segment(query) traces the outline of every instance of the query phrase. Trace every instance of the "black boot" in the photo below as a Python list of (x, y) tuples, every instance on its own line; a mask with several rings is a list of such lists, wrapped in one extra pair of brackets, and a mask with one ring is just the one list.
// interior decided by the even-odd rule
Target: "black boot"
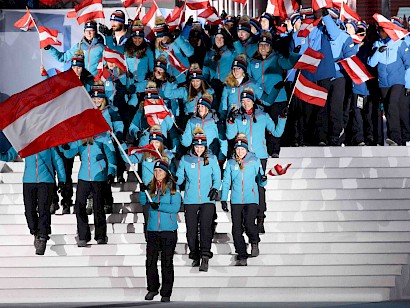
[(64, 215), (65, 214), (70, 214), (70, 206), (64, 205), (63, 206), (62, 214)]
[(261, 234), (265, 234), (264, 222), (264, 218), (262, 217), (258, 217), (257, 220), (257, 225), (258, 233)]
[(39, 237), (38, 240), (36, 248), (36, 254), (39, 255), (44, 255), (46, 248), (47, 239)]
[(105, 214), (112, 214), (112, 205), (104, 205), (104, 210)]
[(60, 208), (58, 204), (59, 203), (52, 203), (50, 207), (50, 214), (53, 214), (51, 215), (55, 214), (56, 211)]
[(260, 252), (259, 251), (258, 243), (251, 243), (251, 257), (256, 257), (258, 256)]
[(207, 272), (209, 267), (209, 257), (202, 257), (201, 263), (199, 269), (199, 271), (202, 271)]

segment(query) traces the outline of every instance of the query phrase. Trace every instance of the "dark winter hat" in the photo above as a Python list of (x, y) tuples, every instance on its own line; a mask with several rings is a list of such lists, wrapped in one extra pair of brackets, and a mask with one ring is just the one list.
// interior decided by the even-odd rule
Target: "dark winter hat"
[(357, 24), (356, 23), (352, 21), (348, 21), (347, 23), (346, 21), (346, 25), (350, 24), (350, 26), (351, 24), (356, 32), (358, 29)]
[(163, 160), (157, 160), (154, 165), (154, 169), (158, 169), (157, 168), (164, 170), (167, 174), (169, 171), (169, 163), (167, 161)]
[(203, 71), (200, 69), (191, 69), (190, 71), (189, 69), (189, 74), (188, 76), (189, 80), (196, 79), (205, 80), (204, 76), (203, 75)]
[(260, 38), (259, 39), (258, 44), (263, 43), (269, 44), (271, 47), (273, 44), (273, 43), (271, 35), (266, 34), (262, 34)]
[(168, 26), (164, 23), (156, 25), (155, 25), (153, 29), (155, 37), (161, 37), (168, 36)]
[(155, 60), (154, 67), (158, 67), (164, 69), (165, 72), (167, 69), (167, 64), (166, 60), (159, 58), (158, 58)]
[(198, 105), (203, 105), (209, 109), (211, 109), (212, 101), (209, 97), (203, 96), (198, 100)]
[(272, 15), (270, 13), (264, 12), (260, 17), (260, 19), (265, 18), (269, 20), (269, 24), (271, 25), (274, 21), (274, 19)]
[(84, 30), (89, 29), (93, 29), (91, 30), (97, 31), (97, 23), (93, 20), (89, 20), (91, 21), (87, 21), (84, 26)]
[(147, 99), (159, 99), (159, 90), (155, 87), (149, 87), (145, 89), (145, 94), (144, 98)]
[(157, 131), (151, 131), (149, 137), (149, 141), (151, 141), (156, 140), (161, 142), (164, 143), (165, 137), (162, 133), (163, 132)]
[(224, 22), (225, 24), (229, 22), (235, 23), (235, 17), (230, 15), (228, 15), (225, 20)]
[(76, 54), (72, 57), (71, 66), (85, 67), (84, 66), (84, 57), (85, 56)]
[(192, 145), (195, 146), (201, 145), (206, 147), (207, 146), (207, 142), (206, 135), (201, 133), (197, 133), (199, 134), (195, 134), (193, 137)]
[(252, 100), (252, 101), (256, 101), (255, 100), (254, 92), (250, 90), (243, 90), (241, 93), (241, 99), (248, 98)]
[(104, 98), (106, 97), (105, 93), (105, 89), (104, 85), (93, 85), (91, 88), (90, 95), (92, 98), (97, 97)]
[(235, 140), (234, 150), (235, 149), (239, 147), (242, 147), (246, 149), (247, 151), (248, 149), (248, 140), (246, 138), (242, 137), (237, 137)]
[(110, 21), (115, 21), (125, 24), (125, 16), (124, 12), (120, 10), (117, 10), (113, 12), (110, 17)]
[(261, 26), (259, 22), (259, 21), (254, 18), (251, 18), (250, 21), (250, 25), (254, 26), (259, 33), (261, 30)]
[(237, 67), (242, 68), (246, 73), (247, 69), (247, 61), (244, 59), (240, 57), (236, 57), (233, 62), (231, 68), (232, 70), (235, 67)]
[(217, 32), (216, 32), (215, 36), (220, 35), (222, 35), (223, 36), (225, 40), (229, 37), (229, 35), (225, 29), (223, 28), (218, 28)]
[(328, 10), (329, 14), (333, 19), (337, 19), (339, 18), (339, 14), (340, 14), (339, 10), (338, 10), (334, 8), (329, 8)]
[(131, 28), (130, 38), (131, 37), (140, 37), (144, 38), (145, 36), (144, 30), (144, 26), (142, 25), (133, 25)]
[(241, 21), (241, 23), (240, 21), (237, 27), (237, 31), (241, 30), (245, 31), (249, 33), (251, 33), (251, 27), (250, 23), (245, 21)]
[(297, 20), (301, 20), (302, 18), (301, 14), (298, 12), (293, 13), (290, 17), (290, 20), (293, 26), (294, 24), (295, 26), (295, 22), (296, 24)]

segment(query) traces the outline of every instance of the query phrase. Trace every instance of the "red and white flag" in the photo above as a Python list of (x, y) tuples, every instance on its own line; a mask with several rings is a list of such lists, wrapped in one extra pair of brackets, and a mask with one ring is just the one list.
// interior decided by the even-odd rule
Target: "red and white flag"
[(300, 5), (299, 4), (297, 0), (268, 0), (267, 5), (266, 12), (271, 14), (274, 16), (279, 16), (284, 20), (288, 18), (291, 15), (297, 10), (298, 10)]
[(325, 106), (328, 94), (327, 90), (306, 79), (301, 73), (296, 82), (294, 90), (294, 95), (303, 101), (307, 103), (323, 107)]
[(104, 67), (103, 63), (103, 59), (101, 58), (97, 66), (97, 74), (94, 78), (94, 80), (101, 80), (105, 82), (110, 76), (110, 72)]
[(22, 158), (53, 147), (93, 136), (111, 130), (98, 108), (97, 110), (79, 78), (75, 74), (71, 69), (43, 81), (23, 91), (12, 96), (0, 105), (0, 128)]
[(153, 144), (147, 144), (147, 145), (139, 147), (132, 147), (128, 148), (128, 155), (130, 155), (142, 153), (148, 153), (154, 156), (159, 159), (162, 159), (162, 157), (159, 152), (155, 147)]
[(59, 42), (57, 38), (58, 36), (58, 30), (49, 29), (43, 26), (38, 26), (40, 42), (40, 49), (41, 49), (49, 45), (62, 45), (60, 41)]
[(343, 67), (347, 73), (355, 84), (360, 84), (374, 77), (367, 71), (367, 70), (365, 66), (360, 60), (357, 56), (354, 56), (338, 61)]
[(162, 98), (161, 98), (155, 102), (157, 103), (150, 102), (152, 101), (146, 100), (144, 102), (144, 110), (147, 121), (150, 126), (157, 124), (160, 125), (164, 119), (168, 116), (171, 116), (171, 114), (165, 105), (165, 104)]
[(189, 69), (189, 68), (183, 65), (181, 61), (177, 58), (173, 50), (165, 49), (163, 50), (168, 54), (168, 59), (171, 65), (175, 68), (181, 73)]
[(209, 1), (207, 0), (206, 1), (202, 0), (186, 0), (186, 5), (189, 9), (193, 10), (206, 9), (209, 5)]
[(138, 4), (142, 4), (143, 0), (121, 0), (122, 3), (125, 8), (127, 8), (131, 6), (131, 5)]
[(322, 8), (332, 8), (333, 6), (333, 1), (331, 0), (312, 0), (312, 8), (314, 11), (319, 10)]
[(383, 29), (387, 34), (393, 41), (397, 41), (409, 34), (409, 32), (402, 28), (396, 25), (382, 15), (377, 13), (376, 12), (373, 16), (373, 17), (376, 21), (380, 27), (384, 28)]
[(153, 31), (153, 30), (155, 26), (155, 21), (156, 17), (161, 16), (163, 16), (162, 15), (155, 1), (154, 1), (152, 5), (148, 11), (143, 17), (141, 20), (145, 27), (144, 29), (145, 35), (151, 42), (155, 37)]
[(86, 1), (82, 2), (74, 7), (76, 13), (78, 24), (81, 24), (87, 22), (87, 21), (96, 19), (100, 18), (105, 19), (104, 15), (102, 3), (102, 0), (84, 0)]
[(306, 38), (315, 27), (320, 23), (321, 19), (317, 19), (315, 20), (308, 18), (304, 20), (301, 25), (297, 36), (300, 37), (304, 37)]
[(206, 19), (206, 20), (209, 24), (216, 25), (222, 24), (222, 22), (218, 15), (218, 13), (215, 7), (209, 6), (202, 12), (198, 15), (198, 17)]
[(165, 19), (168, 26), (170, 30), (171, 31), (175, 30), (178, 26), (185, 21), (185, 5), (183, 5), (180, 7), (176, 6), (170, 14)]
[(71, 9), (73, 10), (68, 11), (66, 17), (69, 18), (76, 18), (77, 16), (75, 9)]
[(284, 167), (278, 164), (276, 164), (268, 173), (268, 175), (273, 176), (280, 176), (286, 174), (286, 173), (288, 169), (292, 164), (288, 164)]
[(351, 37), (354, 43), (357, 44), (361, 44), (364, 38), (364, 36), (361, 36), (354, 34), (352, 35), (351, 36)]
[(103, 57), (106, 62), (108, 62), (116, 64), (116, 66), (124, 72), (127, 72), (127, 69), (126, 62), (124, 54), (108, 48), (109, 47), (106, 47), (104, 48)]
[(136, 18), (135, 16), (134, 21), (138, 20), (140, 19), (140, 15), (142, 8), (142, 2), (136, 9)]
[(342, 2), (340, 12), (340, 18), (343, 22), (346, 20), (353, 20), (360, 21), (361, 19), (359, 15), (352, 9), (346, 4)]
[(247, 1), (248, 0), (231, 0), (234, 2), (241, 3), (239, 4), (245, 5)]
[(336, 8), (340, 10), (343, 3), (347, 3), (347, 0), (333, 0), (333, 7)]
[(25, 15), (17, 21), (14, 24), (14, 26), (24, 31), (27, 31), (35, 26), (33, 19), (31, 15), (30, 11), (27, 11)]
[(316, 51), (309, 47), (299, 59), (297, 63), (295, 64), (294, 68), (297, 69), (306, 70), (312, 73), (315, 73), (321, 61), (324, 57), (324, 56), (321, 52)]

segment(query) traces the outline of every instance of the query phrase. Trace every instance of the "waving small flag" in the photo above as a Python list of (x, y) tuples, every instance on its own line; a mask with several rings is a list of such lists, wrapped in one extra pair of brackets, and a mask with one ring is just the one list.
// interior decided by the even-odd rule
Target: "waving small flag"
[(300, 37), (304, 37), (306, 38), (314, 28), (318, 25), (321, 20), (321, 19), (314, 20), (309, 18), (308, 18), (304, 20), (301, 25), (297, 36)]
[(124, 54), (108, 48), (109, 47), (106, 47), (104, 48), (103, 57), (106, 62), (115, 63), (118, 68), (125, 72), (127, 71), (126, 63)]
[(171, 114), (165, 105), (165, 104), (162, 98), (161, 98), (155, 103), (153, 103), (153, 102), (149, 100), (145, 100), (144, 103), (144, 110), (147, 121), (150, 126), (157, 124), (161, 124), (164, 119), (168, 116), (171, 116)]
[(312, 0), (312, 8), (314, 11), (319, 10), (322, 8), (332, 8), (333, 6), (333, 1), (331, 0)]
[(27, 31), (35, 26), (33, 19), (31, 15), (30, 11), (27, 10), (26, 14), (20, 19), (14, 23), (14, 26), (24, 31)]
[(340, 13), (340, 17), (341, 21), (349, 20), (353, 20), (360, 21), (361, 19), (359, 15), (352, 9), (346, 4), (342, 2), (341, 7)]
[(128, 155), (138, 154), (139, 153), (144, 153), (146, 152), (160, 159), (163, 158), (153, 144), (147, 144), (147, 145), (139, 147), (132, 147), (128, 148)]
[(367, 70), (365, 66), (360, 60), (357, 56), (354, 56), (338, 61), (343, 67), (346, 71), (348, 75), (352, 78), (352, 81), (356, 84), (360, 84), (364, 82), (374, 77), (367, 71)]
[(294, 90), (294, 95), (299, 98), (304, 102), (322, 107), (324, 107), (326, 103), (328, 92), (326, 89), (319, 86), (305, 78), (301, 73), (296, 82)]
[(189, 68), (183, 65), (181, 61), (177, 58), (173, 50), (165, 49), (163, 50), (168, 54), (168, 59), (171, 65), (181, 73), (189, 69)]
[(286, 173), (288, 169), (292, 164), (288, 164), (283, 168), (281, 165), (277, 164), (268, 172), (268, 175), (273, 176), (280, 176), (286, 174)]
[(40, 48), (43, 48), (49, 45), (62, 45), (62, 43), (57, 39), (58, 35), (58, 30), (55, 30), (49, 29), (43, 26), (38, 26), (40, 41)]
[(94, 78), (94, 80), (101, 80), (105, 82), (110, 76), (110, 72), (104, 67), (103, 63), (103, 59), (100, 59), (100, 60), (97, 66), (97, 74)]
[(85, 0), (79, 4), (74, 7), (76, 13), (78, 24), (81, 24), (87, 22), (87, 21), (96, 19), (100, 18), (105, 19), (104, 15), (102, 3), (102, 0)]
[(300, 58), (293, 68), (297, 69), (306, 70), (312, 73), (315, 73), (321, 61), (324, 57), (324, 56), (321, 52), (316, 51), (309, 47)]
[(168, 26), (170, 30), (171, 31), (175, 30), (181, 23), (185, 21), (185, 5), (183, 5), (180, 7), (176, 6), (170, 14), (165, 19)]
[(207, 0), (206, 1), (202, 0), (186, 0), (186, 5), (189, 9), (194, 10), (206, 9), (208, 7), (209, 3), (209, 1)]
[(209, 6), (203, 12), (198, 15), (198, 17), (206, 19), (206, 21), (210, 24), (215, 25), (222, 24), (222, 22), (218, 15), (218, 13), (215, 7)]
[(383, 29), (387, 34), (393, 41), (397, 41), (409, 34), (409, 32), (402, 28), (396, 25), (382, 15), (377, 13), (373, 15), (374, 20), (375, 19), (379, 26), (383, 28)]

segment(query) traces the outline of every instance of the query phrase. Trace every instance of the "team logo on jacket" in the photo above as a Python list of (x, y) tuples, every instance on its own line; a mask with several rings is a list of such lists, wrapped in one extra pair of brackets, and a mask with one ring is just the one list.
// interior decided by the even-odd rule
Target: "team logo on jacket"
[[(234, 167), (234, 170), (239, 170), (239, 166), (237, 163)], [(239, 140), (239, 142), (240, 142), (240, 141)]]
[(260, 68), (259, 67), (259, 63), (256, 63), (255, 66), (256, 69)]
[(195, 168), (195, 163), (191, 163), (191, 168)]
[(243, 125), (246, 125), (247, 123), (247, 119), (243, 119), (242, 121)]

